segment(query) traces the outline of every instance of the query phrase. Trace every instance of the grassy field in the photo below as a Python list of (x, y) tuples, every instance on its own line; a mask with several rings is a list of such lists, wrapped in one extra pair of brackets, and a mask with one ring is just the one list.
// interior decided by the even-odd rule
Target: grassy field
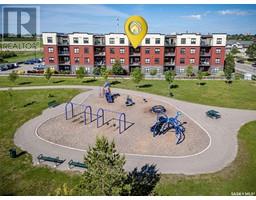
[(17, 62), (24, 61), (35, 58), (41, 58), (43, 57), (43, 53), (41, 52), (29, 51), (27, 52), (16, 52), (17, 56), (13, 57), (7, 58), (4, 59), (4, 63), (13, 63)]
[[(197, 85), (198, 81), (194, 80), (177, 80), (173, 83), (178, 86), (172, 90), (173, 95), (174, 94), (173, 98), (186, 101), (203, 104), (217, 106), (234, 108), (245, 109), (256, 109), (256, 81), (248, 81), (238, 80), (234, 81), (232, 85), (228, 85), (222, 80), (212, 80), (204, 81), (205, 85), (201, 86)], [(0, 87), (15, 86), (49, 85), (98, 85), (102, 86), (104, 83), (103, 79), (99, 79), (95, 80), (89, 78), (81, 80), (74, 78), (52, 78), (48, 84), (47, 80), (44, 77), (40, 78), (28, 78), (20, 77), (15, 84), (10, 82), (7, 77), (0, 77)], [(131, 80), (118, 79), (114, 80), (109, 80), (112, 82), (112, 86), (115, 87), (128, 89), (141, 91), (165, 96), (169, 96), (168, 85), (166, 81), (152, 80), (145, 80), (140, 83), (140, 87), (136, 87), (136, 86)]]
[[(13, 136), (16, 129), (26, 121), (40, 114), (42, 110), (47, 107), (47, 103), (51, 98), (48, 97), (49, 94), (54, 94), (56, 99), (59, 103), (67, 101), (79, 92), (78, 90), (30, 90), (26, 91), (11, 91), (12, 97), (8, 91), (0, 92), (0, 99), (1, 103), (0, 108), (0, 158), (1, 162), (0, 169), (0, 195), (43, 195), (54, 194), (55, 189), (66, 182), (70, 188), (74, 187), (79, 181), (81, 177), (77, 174), (71, 173), (66, 173), (43, 167), (33, 167), (31, 163), (31, 156), (25, 154), (16, 159), (9, 158), (8, 151), (13, 145)], [(231, 195), (232, 192), (255, 192), (256, 184), (256, 172), (254, 168), (256, 165), (256, 120), (245, 125), (240, 129), (238, 138), (239, 140), (239, 149), (237, 158), (232, 164), (221, 171), (213, 174), (208, 174), (195, 176), (173, 175), (161, 175), (161, 178), (155, 189), (156, 194), (161, 195)], [(33, 105), (27, 105), (34, 101)]]
[[(41, 91), (32, 90), (30, 91), (12, 91), (12, 98), (8, 92), (1, 91), (0, 94), (0, 138), (0, 158), (1, 162), (0, 167), (0, 195), (46, 195), (49, 193), (53, 193), (54, 190), (65, 182), (70, 186), (78, 182), (80, 176), (73, 174), (71, 175), (44, 167), (32, 167), (31, 155), (25, 154), (15, 159), (10, 159), (8, 150), (14, 146), (13, 141), (15, 130), (28, 120), (40, 114), (43, 109), (47, 108), (47, 102), (51, 99), (55, 99), (59, 103), (68, 101), (74, 96), (79, 93), (79, 90), (39, 90)], [(54, 94), (54, 98), (48, 98), (49, 93)], [(34, 101), (35, 101), (32, 105), (26, 106), (25, 105)]]
[(235, 160), (232, 164), (221, 171), (216, 173), (210, 174), (206, 174), (194, 176), (174, 175), (162, 175), (160, 181), (155, 189), (156, 193), (160, 195), (232, 195), (232, 193), (239, 192), (247, 193), (247, 195), (256, 195), (256, 173), (255, 169), (256, 163), (256, 121), (253, 121), (244, 125), (239, 131), (238, 139), (239, 143), (239, 149), (238, 154)]

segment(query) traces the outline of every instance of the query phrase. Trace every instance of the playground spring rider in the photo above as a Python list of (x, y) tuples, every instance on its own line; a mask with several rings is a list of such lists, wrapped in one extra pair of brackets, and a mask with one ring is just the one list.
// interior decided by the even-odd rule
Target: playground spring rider
[(176, 116), (174, 117), (169, 117), (165, 114), (163, 113), (159, 113), (157, 117), (157, 121), (151, 128), (151, 132), (152, 132), (154, 137), (157, 135), (159, 135), (166, 132), (171, 129), (175, 129), (175, 134), (177, 138), (177, 140), (176, 144), (179, 144), (184, 141), (185, 137), (185, 133), (184, 135), (185, 130), (178, 118), (181, 114), (181, 112), (177, 112)]
[(103, 87), (105, 97), (108, 103), (114, 103), (114, 99), (110, 89), (110, 83), (108, 82), (107, 81), (104, 85), (104, 89)]

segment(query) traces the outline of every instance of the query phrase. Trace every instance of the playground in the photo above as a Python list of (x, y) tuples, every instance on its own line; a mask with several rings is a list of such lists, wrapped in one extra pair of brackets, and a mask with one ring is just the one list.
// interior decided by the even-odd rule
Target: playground
[[(158, 156), (186, 156), (196, 154), (201, 152), (209, 146), (210, 140), (208, 134), (197, 125), (194, 121), (171, 105), (165, 102), (152, 98), (135, 95), (129, 95), (126, 93), (113, 94), (114, 97), (113, 102), (108, 102), (106, 97), (95, 90), (88, 92), (82, 103), (69, 102), (65, 106), (63, 113), (47, 120), (38, 127), (37, 132), (38, 136), (46, 140), (59, 145), (82, 150), (88, 150), (90, 145), (94, 145), (97, 136), (105, 136), (110, 140), (114, 140), (117, 148), (119, 152), (127, 154), (149, 155)], [(158, 114), (152, 111), (152, 107), (156, 105), (160, 105), (164, 107), (166, 111), (162, 115), (159, 120), (165, 117), (174, 117), (179, 113), (178, 119), (184, 133), (183, 135), (177, 135), (175, 129), (171, 127), (164, 131), (156, 133), (156, 130), (151, 130), (154, 124), (158, 124)], [(132, 100), (132, 104), (127, 105), (127, 101)]]

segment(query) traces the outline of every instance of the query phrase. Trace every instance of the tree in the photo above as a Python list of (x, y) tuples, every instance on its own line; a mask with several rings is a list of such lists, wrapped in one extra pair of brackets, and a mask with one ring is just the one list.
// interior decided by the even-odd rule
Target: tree
[(51, 69), (49, 67), (45, 70), (44, 74), (45, 78), (48, 80), (48, 83), (53, 73)]
[(101, 67), (94, 67), (93, 70), (93, 74), (96, 75), (101, 75)]
[(13, 71), (9, 74), (8, 78), (12, 83), (16, 83), (15, 82), (19, 76), (18, 75), (15, 71)]
[(88, 167), (88, 170), (84, 172), (84, 173), (79, 184), (76, 188), (77, 192), (81, 195), (120, 195), (124, 193), (129, 193), (130, 188), (129, 184), (125, 183), (127, 175), (124, 169), (125, 157), (120, 155), (116, 150), (115, 144), (113, 141), (109, 142), (105, 137), (101, 137), (96, 139), (96, 143), (94, 147), (90, 147), (85, 158), (85, 163)]
[(150, 75), (153, 76), (155, 76), (157, 73), (157, 69), (151, 69), (150, 71)]
[[(168, 70), (170, 71), (166, 71), (164, 75), (165, 75), (165, 79), (169, 84), (168, 83), (168, 88), (171, 90), (171, 85), (174, 80), (175, 75), (175, 71), (173, 70)], [(170, 96), (173, 96), (172, 92), (170, 91)]]
[(142, 79), (143, 81), (144, 75), (143, 73), (142, 73), (140, 68), (138, 67), (134, 69), (133, 69), (131, 73), (131, 75), (132, 79), (135, 84), (139, 84)]
[(76, 77), (79, 79), (83, 79), (85, 76), (86, 72), (84, 68), (85, 67), (78, 67), (80, 68), (76, 70)]
[(116, 60), (112, 67), (112, 73), (115, 75), (123, 75), (124, 73), (124, 69), (123, 69), (119, 60)]
[(110, 74), (110, 70), (109, 70), (105, 67), (101, 67), (101, 68), (100, 72), (102, 77), (103, 77), (105, 81), (107, 80)]
[(203, 73), (200, 69), (199, 71), (198, 69), (197, 78), (199, 81), (199, 85), (201, 85), (201, 81), (203, 77), (204, 74)]
[(190, 77), (193, 75), (193, 69), (192, 65), (189, 65), (186, 70), (186, 74), (189, 78)]
[(238, 53), (240, 53), (240, 52), (237, 47), (235, 47), (231, 49), (231, 54), (235, 55), (234, 56)]
[(53, 195), (56, 196), (72, 196), (73, 192), (73, 190), (68, 187), (66, 183), (63, 184), (63, 185), (59, 187), (55, 190)]
[(228, 83), (232, 83), (231, 78), (232, 80), (232, 74), (234, 71), (235, 67), (235, 63), (233, 55), (230, 53), (226, 56), (225, 61), (224, 68), (224, 72), (227, 82)]
[(254, 60), (256, 60), (256, 44), (254, 43), (255, 44), (251, 44), (246, 51), (247, 56), (251, 59)]

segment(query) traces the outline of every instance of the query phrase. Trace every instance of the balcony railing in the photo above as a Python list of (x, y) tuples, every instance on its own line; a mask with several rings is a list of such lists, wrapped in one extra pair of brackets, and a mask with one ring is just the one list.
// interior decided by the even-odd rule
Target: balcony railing
[(95, 51), (94, 56), (105, 56), (105, 52), (96, 52)]
[(175, 52), (165, 52), (165, 56), (175, 56)]
[(200, 52), (200, 56), (205, 56), (210, 57), (212, 55), (208, 52)]
[(209, 66), (211, 64), (208, 62), (200, 62), (200, 65), (203, 66)]
[(64, 65), (70, 65), (70, 61), (59, 61), (59, 64)]
[(69, 45), (69, 42), (67, 41), (60, 41), (59, 40), (58, 45), (66, 45), (64, 46)]
[(98, 40), (94, 41), (94, 45), (99, 46), (104, 46), (105, 44), (105, 42), (103, 41), (96, 41)]
[(175, 64), (175, 62), (165, 62), (165, 64), (164, 62), (165, 66), (174, 66)]
[(140, 52), (130, 52), (130, 56), (140, 56)]
[(130, 66), (139, 66), (140, 64), (140, 62), (130, 62)]
[(201, 41), (200, 44), (200, 46), (207, 46), (205, 47), (211, 46), (211, 41)]
[(165, 46), (175, 46), (176, 44), (176, 42), (171, 42), (165, 41)]
[(93, 63), (97, 66), (100, 66), (105, 65), (105, 62), (95, 62)]
[(58, 54), (61, 55), (69, 55), (69, 51), (59, 51)]

